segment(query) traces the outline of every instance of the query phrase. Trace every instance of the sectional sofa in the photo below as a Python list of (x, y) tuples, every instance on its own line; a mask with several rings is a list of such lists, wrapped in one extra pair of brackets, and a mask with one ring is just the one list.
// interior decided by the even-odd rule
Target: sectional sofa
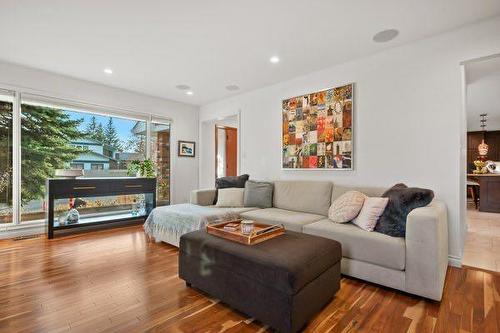
[[(341, 270), (343, 274), (434, 300), (441, 300), (448, 260), (448, 241), (447, 210), (445, 204), (438, 200), (433, 200), (428, 206), (415, 209), (407, 216), (406, 238), (391, 237), (377, 232), (367, 232), (350, 223), (342, 224), (332, 222), (327, 216), (331, 202), (348, 190), (358, 190), (369, 196), (380, 196), (384, 190), (379, 188), (355, 188), (336, 186), (331, 182), (323, 181), (274, 181), (273, 207), (262, 209), (254, 208), (243, 211), (238, 209), (241, 217), (271, 224), (282, 223), (286, 229), (329, 238), (340, 242), (342, 246), (342, 255)], [(191, 203), (211, 209), (215, 195), (215, 189), (194, 190), (190, 197)]]

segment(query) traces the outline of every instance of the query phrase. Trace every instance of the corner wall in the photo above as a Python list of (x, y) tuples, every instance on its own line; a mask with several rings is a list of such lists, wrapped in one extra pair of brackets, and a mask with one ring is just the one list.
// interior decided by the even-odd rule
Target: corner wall
[(111, 87), (35, 69), (8, 63), (0, 62), (0, 88), (9, 89), (18, 89), (25, 92), (35, 93), (50, 97), (59, 98), (85, 103), (95, 104), (114, 108), (130, 110), (172, 119), (171, 156), (172, 156), (171, 173), (172, 203), (189, 202), (189, 192), (198, 187), (198, 158), (177, 157), (177, 140), (198, 141), (198, 107), (186, 104)]
[[(241, 149), (241, 173), (249, 173), (252, 179), (318, 179), (329, 180), (341, 185), (390, 186), (398, 182), (404, 182), (411, 186), (427, 187), (433, 189), (437, 197), (445, 201), (448, 207), (449, 219), (449, 254), (452, 259), (461, 259), (463, 239), (460, 223), (460, 156), (463, 121), (460, 62), (466, 60), (500, 52), (500, 17), (428, 39), (401, 46), (367, 57), (322, 70), (268, 87), (202, 106), (200, 113), (200, 121), (231, 115), (241, 111), (240, 145)], [(286, 171), (281, 169), (281, 100), (286, 98), (345, 84), (354, 81), (354, 171)], [(200, 168), (204, 167), (208, 161), (200, 159)], [(285, 60), (280, 66), (287, 65)]]

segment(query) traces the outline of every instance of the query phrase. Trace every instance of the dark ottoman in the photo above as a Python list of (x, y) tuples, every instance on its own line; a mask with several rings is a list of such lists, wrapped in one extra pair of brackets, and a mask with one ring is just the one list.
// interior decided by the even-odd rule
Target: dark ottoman
[(213, 236), (202, 230), (183, 235), (180, 240), (179, 265), (179, 276), (191, 285), (219, 299), (230, 306), (259, 320), (282, 332), (295, 332), (299, 330), (330, 301), (340, 286), (340, 272), (341, 246), (338, 242), (325, 238), (289, 231), (279, 237), (251, 246), (244, 245)]

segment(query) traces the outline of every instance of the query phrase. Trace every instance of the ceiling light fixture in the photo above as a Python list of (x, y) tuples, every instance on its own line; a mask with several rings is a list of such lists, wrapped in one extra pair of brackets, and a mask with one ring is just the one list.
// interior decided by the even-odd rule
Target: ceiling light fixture
[(270, 62), (274, 64), (278, 63), (280, 62), (280, 58), (277, 56), (273, 56), (270, 58)]
[(180, 85), (176, 85), (176, 88), (180, 90), (189, 90), (190, 88), (190, 86), (185, 84), (178, 84)]
[(234, 85), (228, 85), (224, 88), (226, 88), (226, 90), (230, 91), (234, 91), (239, 90), (239, 86), (232, 84)]
[(384, 30), (377, 33), (373, 36), (373, 41), (377, 43), (383, 43), (388, 42), (392, 40), (398, 36), (399, 32), (398, 30), (394, 29), (386, 29), (388, 30)]
[(110, 68), (105, 68), (104, 71), (104, 73), (108, 74), (112, 74), (113, 72), (114, 71)]
[(189, 91), (191, 90), (185, 92), (187, 93), (184, 94), (189, 95), (193, 95), (194, 94), (193, 91)]

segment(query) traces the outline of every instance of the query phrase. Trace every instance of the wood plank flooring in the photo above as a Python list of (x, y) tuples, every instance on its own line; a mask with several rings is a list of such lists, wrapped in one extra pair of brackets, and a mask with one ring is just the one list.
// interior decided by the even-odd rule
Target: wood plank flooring
[[(148, 243), (140, 226), (134, 226), (60, 238), (50, 241), (44, 238), (15, 241), (0, 241), (0, 332), (245, 332), (271, 332), (268, 327), (231, 309), (197, 290), (189, 288), (177, 277), (177, 248), (161, 243)], [(341, 288), (332, 302), (310, 322), (305, 332), (497, 332), (500, 328), (500, 275), (469, 269), (449, 268), (443, 301), (438, 303), (346, 277), (342, 279)]]

